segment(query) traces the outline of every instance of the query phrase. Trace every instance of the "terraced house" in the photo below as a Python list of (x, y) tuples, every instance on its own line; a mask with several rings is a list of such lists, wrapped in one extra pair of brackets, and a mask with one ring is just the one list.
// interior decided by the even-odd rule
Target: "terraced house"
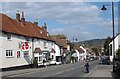
[(61, 44), (62, 48), (61, 52), (62, 52), (60, 57), (60, 55), (58, 56), (57, 57), (60, 62), (60, 59), (63, 63), (67, 63), (70, 59), (70, 55), (71, 47), (71, 43), (66, 36), (62, 34), (57, 34), (59, 35), (52, 35), (52, 37), (56, 42), (60, 44), (59, 47)]
[(39, 27), (38, 24), (38, 20), (36, 19), (34, 23), (33, 23), (26, 21), (25, 20), (24, 16), (24, 12), (22, 12), (22, 16), (20, 19), (20, 13), (18, 10), (16, 13), (16, 19), (13, 19), (4, 14), (0, 13), (0, 18), (2, 18), (2, 20), (0, 22), (1, 27), (0, 32), (0, 43), (1, 41), (0, 48), (0, 64), (0, 68), (9, 68), (20, 67), (29, 66), (34, 63), (33, 62), (34, 59), (37, 60), (38, 65), (44, 65), (43, 60), (46, 61), (45, 65), (49, 64), (58, 63), (58, 64), (61, 63), (61, 60), (59, 59), (61, 56), (63, 52), (63, 48), (62, 44), (60, 44), (59, 40), (57, 41), (54, 40), (47, 31), (47, 27), (45, 22), (42, 27)]

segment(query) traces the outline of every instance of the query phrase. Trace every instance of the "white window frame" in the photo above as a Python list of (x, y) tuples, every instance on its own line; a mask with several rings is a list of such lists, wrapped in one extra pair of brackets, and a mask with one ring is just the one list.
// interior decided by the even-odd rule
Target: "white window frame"
[(41, 35), (42, 34), (42, 30), (40, 30)]
[(48, 32), (47, 35), (48, 36), (49, 36)]
[[(12, 50), (6, 50), (6, 52), (5, 54), (7, 55), (4, 55), (8, 58), (14, 57), (14, 51)], [(8, 56), (7, 54), (8, 52)]]

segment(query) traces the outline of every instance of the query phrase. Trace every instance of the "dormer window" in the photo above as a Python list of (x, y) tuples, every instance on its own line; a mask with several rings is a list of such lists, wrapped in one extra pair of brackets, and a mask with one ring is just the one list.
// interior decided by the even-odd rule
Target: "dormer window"
[(29, 37), (25, 37), (25, 40), (28, 41), (29, 41)]
[(41, 35), (42, 34), (42, 30), (40, 30)]
[(7, 38), (8, 40), (12, 40), (11, 34), (9, 33), (7, 33)]
[(48, 36), (49, 36), (48, 32), (47, 35)]

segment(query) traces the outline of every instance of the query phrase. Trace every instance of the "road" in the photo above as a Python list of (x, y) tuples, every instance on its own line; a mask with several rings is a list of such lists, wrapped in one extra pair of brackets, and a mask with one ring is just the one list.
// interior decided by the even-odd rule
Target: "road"
[[(33, 72), (26, 73), (22, 74), (20, 74), (9, 76), (10, 77), (83, 77), (88, 74), (86, 73), (85, 72), (84, 64), (86, 64), (82, 62), (78, 62), (74, 64), (67, 64), (63, 65), (51, 66), (44, 68), (41, 69), (37, 71)], [(95, 67), (95, 66), (99, 64), (98, 61), (98, 60), (94, 61), (91, 61), (90, 64), (90, 70)]]

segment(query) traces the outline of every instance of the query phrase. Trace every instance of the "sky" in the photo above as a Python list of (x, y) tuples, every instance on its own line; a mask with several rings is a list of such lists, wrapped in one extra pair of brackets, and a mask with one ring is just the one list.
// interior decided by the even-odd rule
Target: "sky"
[[(107, 38), (108, 36), (112, 36), (112, 27), (111, 6), (111, 2), (1, 2), (2, 6), (0, 12), (1, 13), (3, 13), (9, 16), (10, 17), (15, 19), (16, 15), (16, 11), (18, 10), (20, 11), (20, 15), (23, 11), (25, 13), (25, 17), (26, 21), (34, 22), (35, 19), (38, 19), (40, 28), (42, 26), (44, 22), (46, 22), (48, 31), (51, 35), (62, 34), (66, 35), (68, 38), (68, 39), (72, 41), (73, 37), (74, 38), (78, 39), (78, 41), (82, 41), (92, 39), (96, 39)], [(118, 3), (116, 2), (114, 3), (115, 15), (115, 34), (117, 33), (118, 25)], [(103, 4), (106, 5), (107, 10), (105, 11), (101, 11), (101, 8)]]

